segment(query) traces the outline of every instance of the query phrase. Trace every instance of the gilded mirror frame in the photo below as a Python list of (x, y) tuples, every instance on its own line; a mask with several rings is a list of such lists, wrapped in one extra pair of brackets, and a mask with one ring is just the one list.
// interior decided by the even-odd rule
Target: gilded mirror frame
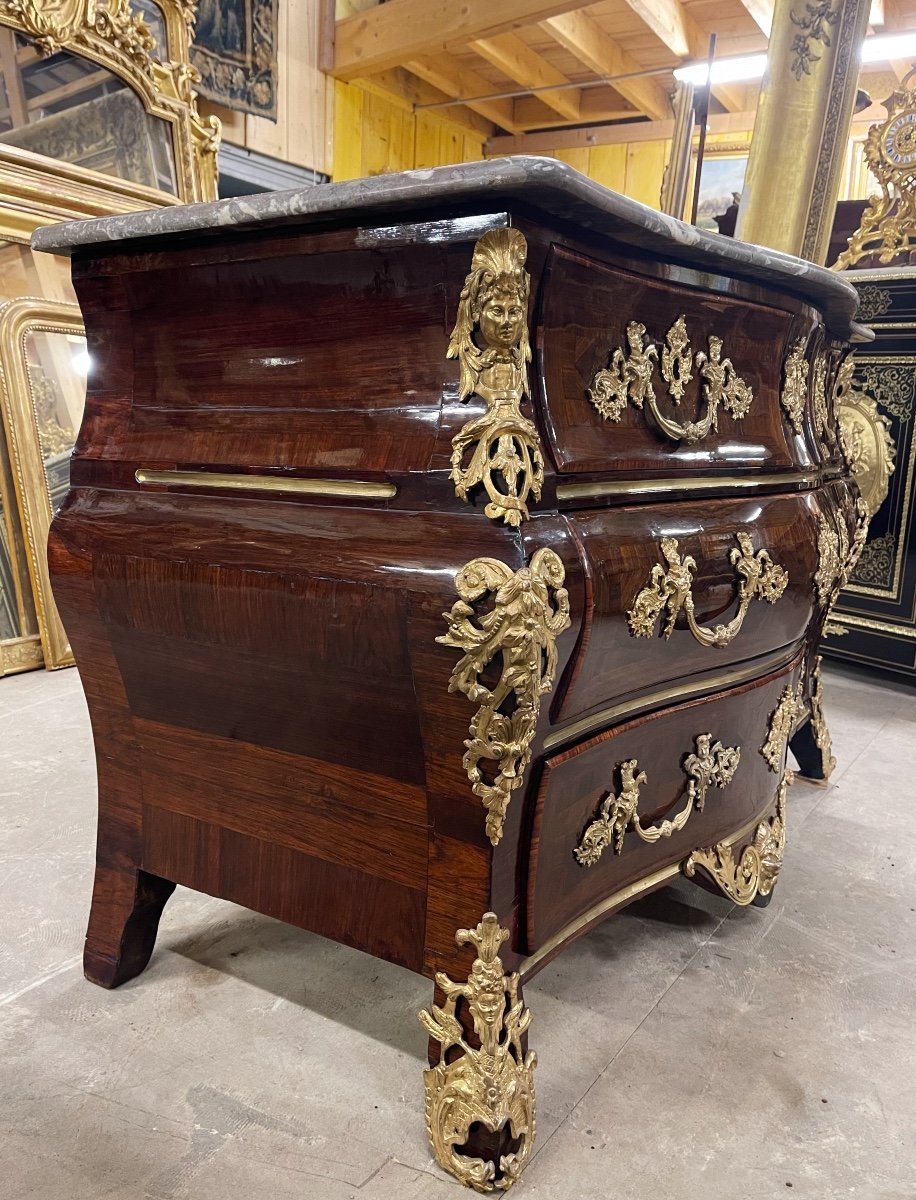
[[(0, 0), (0, 23), (31, 37), (42, 52), (53, 53), (63, 49), (94, 62), (120, 77), (139, 98), (148, 113), (165, 121), (171, 129), (178, 201), (188, 203), (217, 197), (217, 154), (221, 129), (217, 117), (201, 118), (193, 85), (198, 75), (188, 60), (196, 5), (181, 0), (154, 0), (163, 15), (168, 45), (162, 62), (157, 58), (151, 33), (141, 18), (131, 11), (128, 0), (56, 0), (52, 5), (43, 0)], [(38, 162), (54, 161), (35, 155)]]
[(52, 594), (46, 554), (48, 536), (53, 513), (25, 344), (29, 333), (42, 332), (74, 336), (85, 336), (79, 307), (75, 304), (23, 297), (8, 302), (0, 308), (0, 404), (19, 517), (25, 537), (27, 561), (45, 664), (50, 670), (74, 664), (73, 655)]

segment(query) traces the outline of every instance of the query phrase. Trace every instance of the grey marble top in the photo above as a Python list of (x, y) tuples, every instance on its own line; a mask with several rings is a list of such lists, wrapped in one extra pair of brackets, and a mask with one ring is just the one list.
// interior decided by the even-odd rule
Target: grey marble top
[(484, 200), (498, 207), (514, 200), (624, 244), (697, 269), (781, 287), (817, 307), (834, 335), (870, 341), (870, 332), (852, 323), (857, 304), (856, 291), (835, 274), (812, 263), (761, 247), (710, 234), (607, 189), (558, 160), (528, 156), (517, 156), (394, 174), (338, 183), (55, 225), (38, 229), (31, 238), (34, 250), (66, 254), (79, 249), (135, 240), (289, 225), (306, 226), (335, 214), (352, 216), (353, 224), (418, 214), (422, 210)]

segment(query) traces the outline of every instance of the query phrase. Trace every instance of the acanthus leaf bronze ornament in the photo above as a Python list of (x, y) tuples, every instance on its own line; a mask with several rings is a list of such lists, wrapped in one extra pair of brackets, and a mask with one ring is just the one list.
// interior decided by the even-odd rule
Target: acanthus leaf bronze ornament
[(518, 229), (502, 228), (486, 232), (475, 245), (471, 269), (462, 288), (455, 325), (446, 356), (460, 360), (459, 398), (463, 401), (476, 394), (486, 402), (486, 412), (466, 423), (452, 441), (451, 475), (458, 497), (467, 502), (473, 489), (482, 484), (488, 498), (485, 515), (515, 527), (529, 517), (528, 498), (540, 499), (544, 468), (537, 427), (520, 411), (523, 400), (529, 395), (528, 366), (531, 356), (527, 322), (530, 277), (525, 268), (528, 242)]
[(800, 81), (803, 75), (811, 75), (811, 64), (820, 61), (820, 55), (814, 53), (810, 42), (819, 42), (825, 47), (831, 46), (830, 26), (835, 25), (839, 18), (839, 11), (833, 9), (832, 0), (817, 0), (817, 3), (806, 2), (804, 13), (799, 17), (794, 11), (790, 11), (790, 20), (801, 32), (794, 36), (791, 44), (792, 60), (791, 69), (796, 81)]
[(814, 576), (814, 581), (820, 603), (826, 606), (829, 612), (858, 562), (867, 538), (870, 518), (864, 499), (860, 496), (856, 501), (854, 534), (850, 541), (844, 513), (838, 509), (831, 518), (822, 513), (818, 523), (818, 566)]
[(896, 447), (890, 432), (891, 422), (879, 409), (877, 402), (864, 388), (854, 385), (855, 361), (851, 354), (841, 366), (834, 391), (835, 409), (839, 425), (840, 443), (844, 457), (857, 484), (870, 518), (874, 516), (886, 498), (895, 464)]
[[(838, 270), (853, 266), (862, 260), (877, 257), (879, 263), (887, 265), (916, 248), (916, 87), (910, 84), (914, 71), (910, 72), (884, 103), (888, 115), (870, 127), (864, 147), (866, 165), (881, 188), (881, 194), (871, 197), (857, 229), (848, 240), (847, 247), (832, 268)], [(885, 290), (873, 288), (864, 308), (860, 307), (859, 320), (867, 320), (885, 313), (890, 306), (890, 296)]]
[[(563, 586), (565, 574), (562, 562), (553, 550), (541, 548), (532, 556), (531, 565), (514, 571), (496, 558), (473, 559), (458, 572), (455, 583), (460, 598), (444, 616), (450, 628), (436, 642), (465, 651), (449, 678), (449, 691), (459, 691), (479, 706), (470, 726), (463, 762), (473, 793), (482, 799), (486, 812), (486, 832), (493, 846), (500, 842), (511, 792), (522, 785), (540, 710), (541, 698), (552, 689), (557, 664), (556, 637), (570, 626), (568, 593)], [(501, 661), (501, 674), (492, 691), (480, 681), (485, 669), (498, 655)], [(478, 616), (472, 605), (492, 593), (493, 609)]]
[(799, 434), (803, 431), (803, 418), (808, 391), (809, 364), (805, 356), (806, 340), (802, 337), (797, 340), (785, 361), (783, 386), (781, 396), (781, 404), (787, 415), (795, 432)]
[(666, 333), (665, 346), (662, 352), (662, 376), (668, 386), (669, 393), (677, 404), (679, 404), (692, 377), (693, 352), (686, 326), (686, 319), (682, 314)]
[(783, 691), (776, 708), (770, 716), (766, 740), (760, 749), (772, 772), (777, 773), (783, 769), (788, 742), (799, 720), (805, 712), (805, 706), (803, 694), (803, 685), (800, 680), (795, 688), (789, 683)]
[[(424, 1072), (426, 1124), (431, 1147), (438, 1164), (465, 1185), (481, 1193), (507, 1189), (517, 1180), (530, 1157), (536, 1133), (536, 1112), (533, 1074), (537, 1060), (533, 1051), (526, 1052), (523, 1040), (531, 1021), (531, 1013), (519, 996), (519, 973), (506, 976), (498, 950), (510, 934), (500, 926), (495, 914), (488, 911), (475, 929), (458, 929), (456, 939), (458, 946), (472, 944), (478, 952), (466, 983), (456, 983), (440, 971), (435, 980), (445, 997), (444, 1003), (418, 1013), (423, 1026), (440, 1047), (440, 1062)], [(476, 1124), (495, 1134), (508, 1127), (515, 1147), (497, 1163), (462, 1153)], [(456, 1010), (460, 1001), (469, 1015), (479, 1047), (469, 1043)]]
[(735, 570), (739, 610), (729, 623), (708, 627), (701, 626), (695, 619), (695, 604), (692, 592), (696, 560), (690, 556), (681, 557), (676, 538), (664, 538), (659, 545), (668, 567), (657, 564), (652, 567), (649, 584), (637, 594), (632, 608), (627, 614), (632, 636), (649, 637), (654, 635), (660, 615), (667, 610), (663, 634), (666, 640), (672, 635), (679, 612), (684, 611), (690, 632), (701, 645), (712, 647), (727, 646), (739, 632), (752, 599), (759, 598), (773, 604), (781, 597), (788, 583), (788, 576), (785, 570), (773, 562), (767, 550), (763, 549), (755, 552), (749, 535), (739, 531), (736, 535), (739, 546), (730, 552), (730, 562)]
[(694, 851), (683, 864), (683, 872), (689, 878), (694, 878), (697, 869), (702, 869), (733, 902), (740, 906), (747, 906), (759, 895), (766, 897), (773, 889), (783, 862), (786, 840), (785, 805), (787, 788), (794, 779), (793, 772), (786, 770), (778, 787), (774, 816), (758, 824), (753, 842), (746, 846), (737, 860), (728, 841)]
[(826, 384), (827, 380), (828, 365), (826, 353), (822, 352), (815, 357), (813, 375), (813, 412), (815, 432), (823, 444), (829, 429), (829, 415)]
[(647, 409), (661, 431), (672, 440), (694, 444), (718, 428), (718, 412), (721, 404), (736, 421), (746, 416), (753, 399), (753, 390), (737, 372), (729, 358), (722, 358), (723, 342), (717, 335), (708, 335), (708, 350), (693, 353), (684, 316), (680, 316), (667, 332), (661, 354), (661, 376), (674, 403), (680, 405), (695, 368), (701, 378), (705, 414), (696, 421), (678, 421), (664, 415), (659, 409), (653, 379), (659, 360), (659, 349), (653, 342), (646, 343), (646, 327), (638, 322), (629, 322), (626, 333), (629, 351), (616, 348), (611, 352), (608, 366), (597, 372), (587, 393), (592, 404), (604, 419), (619, 422), (629, 401), (638, 409)]
[[(836, 760), (832, 752), (832, 741), (823, 711), (823, 694), (820, 673), (823, 658), (818, 655), (811, 676), (811, 691), (809, 699), (811, 728), (815, 744), (821, 753), (822, 763), (822, 776), (825, 781), (829, 779), (836, 766)], [(848, 632), (843, 628), (842, 633)]]
[(682, 830), (693, 812), (703, 810), (709, 786), (721, 788), (731, 782), (740, 760), (740, 747), (723, 747), (721, 742), (712, 743), (712, 734), (705, 733), (696, 737), (696, 752), (685, 756), (682, 767), (687, 779), (687, 797), (684, 806), (674, 817), (649, 826), (642, 826), (638, 811), (641, 785), (647, 782), (646, 772), (637, 771), (637, 760), (628, 760), (618, 765), (621, 786), (619, 795), (609, 792), (602, 803), (599, 816), (588, 825), (574, 854), (581, 866), (590, 867), (597, 863), (605, 850), (613, 844), (614, 854), (622, 854), (626, 828), (631, 828), (641, 840), (651, 844)]

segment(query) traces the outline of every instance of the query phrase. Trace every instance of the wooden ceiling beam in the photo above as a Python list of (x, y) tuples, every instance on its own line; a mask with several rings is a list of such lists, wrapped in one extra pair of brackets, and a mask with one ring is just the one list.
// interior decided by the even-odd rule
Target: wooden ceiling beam
[(521, 132), (515, 120), (513, 101), (509, 99), (489, 100), (474, 99), (497, 91), (489, 80), (458, 64), (454, 58), (442, 55), (410, 60), (405, 65), (408, 70), (436, 88), (463, 104), (508, 132)]
[(642, 67), (586, 13), (577, 11), (550, 18), (541, 23), (542, 28), (592, 72), (600, 76), (613, 80), (613, 87), (641, 112), (656, 120), (669, 118), (671, 111), (669, 99), (664, 89), (655, 78), (648, 76), (626, 80), (613, 77), (640, 71)]
[[(632, 119), (641, 115), (611, 88), (596, 88), (583, 91), (577, 125)], [(514, 112), (516, 124), (526, 131), (563, 127), (571, 124), (566, 118), (537, 104), (535, 98), (516, 99)]]
[(679, 0), (625, 0), (631, 10), (638, 15), (655, 36), (679, 59), (705, 59), (708, 51), (708, 35), (703, 32)]
[[(569, 84), (568, 78), (555, 68), (544, 58), (513, 33), (503, 33), (490, 38), (472, 41), (469, 47), (512, 80), (524, 87), (537, 88), (552, 87), (562, 84)], [(565, 89), (538, 93), (538, 100), (558, 114), (568, 122), (578, 122), (582, 92), (571, 85)]]
[(347, 80), (400, 65), (417, 58), (444, 53), (448, 44), (461, 44), (470, 40), (487, 38), (585, 6), (595, 0), (487, 0), (462, 0), (459, 5), (452, 0), (390, 0), (337, 22), (335, 29), (335, 57), (332, 75)]
[(743, 84), (730, 83), (728, 84), (713, 84), (712, 94), (723, 106), (726, 112), (742, 112), (747, 109), (746, 90)]
[(774, 6), (775, 0), (741, 0), (742, 5), (763, 33), (769, 38), (772, 26)]

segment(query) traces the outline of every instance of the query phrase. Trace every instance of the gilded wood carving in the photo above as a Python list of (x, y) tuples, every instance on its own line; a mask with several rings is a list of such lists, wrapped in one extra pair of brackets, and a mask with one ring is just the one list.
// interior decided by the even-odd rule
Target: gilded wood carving
[(482, 485), (489, 500), (484, 510), (487, 516), (516, 527), (529, 516), (528, 497), (539, 500), (543, 483), (543, 460), (537, 427), (520, 409), (529, 392), (528, 367), (531, 357), (527, 320), (530, 277), (525, 269), (527, 242), (518, 229), (504, 228), (488, 231), (477, 242), (459, 302), (457, 318), (446, 356), (460, 360), (459, 398), (463, 401), (477, 394), (488, 406), (484, 414), (468, 422), (452, 440), (451, 475), (458, 496), (467, 502), (475, 486)]
[(611, 353), (608, 366), (597, 372), (587, 393), (592, 404), (604, 419), (618, 422), (629, 403), (648, 411), (661, 431), (672, 440), (694, 444), (718, 429), (718, 413), (720, 405), (735, 419), (744, 418), (753, 400), (753, 391), (737, 372), (729, 358), (722, 358), (723, 341), (715, 335), (708, 336), (708, 349), (694, 353), (687, 330), (685, 317), (681, 316), (667, 331), (661, 353), (661, 376), (674, 403), (680, 405), (695, 368), (702, 381), (702, 397), (706, 407), (705, 414), (697, 421), (678, 421), (662, 414), (658, 406), (653, 380), (655, 368), (659, 360), (659, 349), (652, 341), (646, 342), (646, 327), (638, 322), (630, 322), (626, 331), (628, 352), (616, 347)]
[(185, 202), (213, 199), (217, 196), (217, 154), (220, 138), (220, 123), (216, 117), (201, 118), (193, 85), (199, 77), (189, 60), (196, 5), (178, 0), (157, 0), (166, 24), (168, 46), (158, 48), (142, 16), (131, 9), (128, 0), (54, 0), (53, 4), (34, 0), (0, 0), (0, 22), (31, 36), (40, 52), (48, 54), (64, 49), (100, 64), (125, 80), (142, 101), (147, 112), (168, 122), (173, 132), (178, 195)]
[(740, 747), (723, 747), (721, 742), (712, 743), (712, 734), (705, 733), (696, 737), (696, 751), (685, 756), (682, 767), (687, 780), (685, 804), (674, 817), (649, 826), (642, 825), (638, 811), (641, 785), (648, 781), (645, 771), (637, 771), (637, 760), (628, 760), (618, 765), (621, 787), (618, 796), (610, 791), (602, 803), (599, 816), (588, 825), (574, 854), (581, 866), (590, 867), (595, 865), (609, 846), (613, 845), (614, 854), (622, 854), (626, 829), (631, 828), (643, 842), (654, 843), (684, 828), (693, 812), (703, 810), (709, 786), (721, 788), (731, 782), (740, 760)]
[[(568, 593), (563, 586), (566, 573), (556, 552), (542, 547), (532, 556), (531, 565), (514, 572), (500, 561), (486, 557), (472, 560), (456, 575), (456, 589), (460, 598), (444, 616), (450, 629), (436, 641), (465, 651), (450, 677), (449, 691), (460, 691), (479, 706), (470, 726), (463, 763), (474, 793), (482, 799), (486, 812), (486, 832), (493, 846), (500, 841), (511, 792), (522, 785), (543, 697), (552, 688), (557, 665), (556, 637), (570, 626)], [(487, 666), (497, 658), (501, 663), (500, 678), (491, 690), (480, 681)], [(472, 606), (491, 594), (494, 602), (489, 612), (478, 614)]]
[[(519, 974), (506, 975), (499, 954), (500, 945), (509, 938), (509, 930), (501, 928), (495, 914), (488, 911), (475, 929), (459, 929), (455, 938), (459, 946), (472, 944), (478, 952), (467, 983), (456, 983), (440, 971), (435, 979), (446, 1001), (418, 1014), (423, 1026), (440, 1047), (440, 1063), (424, 1072), (426, 1125), (436, 1162), (463, 1184), (483, 1193), (507, 1189), (517, 1180), (531, 1154), (537, 1126), (533, 1075), (537, 1057), (523, 1043), (532, 1015), (519, 996)], [(508, 1126), (515, 1148), (497, 1163), (461, 1153), (475, 1124), (495, 1134)], [(470, 1017), (479, 1047), (469, 1043), (456, 1010), (460, 1001)]]
[(725, 842), (694, 851), (683, 865), (684, 874), (691, 879), (701, 868), (736, 905), (747, 906), (759, 895), (766, 897), (773, 889), (783, 862), (786, 837), (785, 810), (786, 790), (794, 778), (791, 771), (786, 770), (777, 790), (775, 813), (772, 817), (759, 823), (753, 840), (736, 860), (732, 846)]
[(681, 557), (676, 538), (664, 538), (659, 545), (668, 566), (653, 565), (648, 585), (637, 594), (632, 608), (627, 614), (632, 635), (638, 637), (652, 637), (662, 612), (667, 614), (663, 635), (667, 640), (671, 636), (679, 613), (683, 610), (691, 633), (702, 646), (721, 647), (729, 644), (739, 632), (751, 602), (756, 597), (773, 604), (781, 597), (788, 582), (788, 575), (784, 569), (773, 562), (767, 550), (754, 551), (749, 535), (740, 531), (736, 536), (739, 546), (730, 552), (730, 561), (735, 571), (739, 610), (731, 622), (710, 627), (701, 626), (696, 620), (693, 593), (693, 576), (698, 564), (692, 556)]

